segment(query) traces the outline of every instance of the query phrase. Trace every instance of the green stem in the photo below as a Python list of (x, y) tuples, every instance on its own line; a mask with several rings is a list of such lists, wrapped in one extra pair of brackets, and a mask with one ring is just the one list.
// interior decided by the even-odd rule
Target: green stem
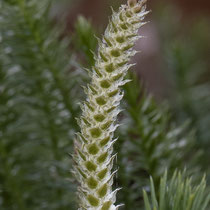
[(69, 122), (74, 129), (77, 130), (78, 127), (75, 119), (76, 115), (75, 114), (75, 110), (70, 101), (69, 91), (65, 86), (63, 83), (63, 82), (58, 73), (59, 71), (55, 68), (54, 67), (54, 61), (51, 59), (49, 57), (44, 49), (43, 45), (43, 41), (41, 38), (41, 31), (40, 33), (39, 28), (35, 28), (39, 30), (36, 30), (33, 28), (34, 22), (30, 15), (29, 15), (27, 10), (25, 6), (25, 0), (18, 0), (21, 11), (22, 12), (29, 29), (32, 33), (33, 36), (32, 36), (39, 50), (39, 52), (42, 56), (42, 59), (48, 68), (50, 72), (53, 77), (55, 83), (60, 91), (61, 94), (63, 99), (63, 102), (66, 108), (69, 112), (71, 117), (69, 118)]

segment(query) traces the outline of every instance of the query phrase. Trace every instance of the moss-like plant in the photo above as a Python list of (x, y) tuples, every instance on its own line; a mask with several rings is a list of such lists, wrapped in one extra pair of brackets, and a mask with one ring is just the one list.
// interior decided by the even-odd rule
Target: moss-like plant
[(99, 41), (98, 55), (95, 58), (95, 65), (89, 73), (91, 78), (91, 83), (84, 89), (88, 97), (81, 107), (82, 109), (82, 116), (78, 120), (81, 131), (77, 136), (75, 143), (75, 149), (74, 160), (76, 161), (74, 172), (80, 184), (78, 191), (80, 209), (99, 210), (118, 209), (120, 205), (115, 206), (116, 192), (120, 189), (112, 190), (113, 177), (116, 172), (112, 172), (113, 161), (116, 155), (113, 155), (113, 145), (116, 139), (113, 139), (114, 132), (118, 125), (115, 120), (120, 111), (119, 106), (123, 94), (119, 87), (129, 81), (124, 79), (128, 69), (134, 64), (128, 64), (130, 58), (136, 54), (136, 51), (132, 49), (136, 40), (140, 38), (138, 34), (138, 29), (144, 24), (143, 19), (148, 12), (146, 10), (145, 1), (128, 0), (128, 4), (121, 6), (118, 12), (114, 12), (112, 17), (103, 37), (103, 41)]
[(192, 178), (186, 177), (185, 173), (186, 172), (182, 173), (175, 171), (171, 180), (167, 182), (167, 171), (163, 176), (160, 181), (159, 194), (159, 199), (157, 196), (155, 190), (154, 183), (152, 178), (150, 178), (151, 204), (150, 203), (149, 198), (145, 190), (143, 190), (145, 207), (145, 210), (206, 210), (210, 201), (210, 195), (207, 190), (206, 187), (205, 175), (198, 186), (192, 186)]

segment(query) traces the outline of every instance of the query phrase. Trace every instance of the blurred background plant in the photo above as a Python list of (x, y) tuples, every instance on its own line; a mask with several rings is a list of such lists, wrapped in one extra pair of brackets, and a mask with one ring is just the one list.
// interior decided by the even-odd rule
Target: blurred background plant
[[(70, 172), (72, 161), (68, 155), (73, 149), (72, 145), (77, 126), (74, 118), (80, 114), (79, 103), (84, 98), (81, 86), (87, 82), (88, 78), (85, 69), (94, 64), (93, 56), (97, 45), (96, 35), (101, 34), (108, 19), (110, 5), (116, 8), (123, 2), (102, 1), (90, 2), (86, 0), (64, 0), (54, 2), (50, 0), (37, 1), (33, 0), (0, 0), (0, 209), (4, 210), (51, 209), (57, 209), (61, 210), (76, 209), (76, 201), (75, 197), (76, 185)], [(167, 168), (169, 181), (175, 170), (186, 170), (186, 176), (193, 175), (192, 186), (200, 183), (204, 172), (207, 176), (207, 191), (210, 183), (209, 154), (210, 145), (209, 116), (210, 71), (209, 56), (210, 52), (209, 31), (209, 17), (203, 13), (208, 9), (207, 3), (203, 2), (205, 8), (197, 7), (203, 14), (198, 13), (194, 2), (186, 3), (191, 9), (185, 7), (185, 1), (175, 1), (177, 5), (162, 0), (158, 2), (150, 2), (153, 12), (149, 19), (153, 21), (140, 33), (148, 37), (135, 46), (143, 52), (135, 57), (136, 67), (128, 76), (133, 82), (127, 84), (124, 89), (125, 93), (124, 101), (122, 105), (123, 111), (119, 117), (119, 121), (122, 125), (118, 130), (119, 140), (115, 148), (118, 154), (117, 163), (118, 174), (115, 180), (115, 186), (123, 187), (118, 196), (118, 203), (125, 203), (124, 210), (145, 209), (142, 189), (151, 192), (149, 176), (152, 176), (158, 200), (160, 180)], [(178, 181), (177, 176), (173, 176), (173, 180)]]
[[(166, 93), (171, 108), (178, 123), (180, 123), (187, 119), (190, 120), (190, 126), (195, 129), (196, 143), (196, 148), (203, 150), (202, 160), (200, 160), (200, 164), (205, 171), (209, 171), (208, 162), (210, 158), (210, 133), (209, 128), (210, 118), (209, 114), (210, 112), (209, 106), (210, 108), (210, 66), (209, 59), (210, 51), (209, 32), (210, 34), (209, 21), (209, 16), (198, 14), (195, 16), (189, 15), (188, 21), (184, 20), (185, 16), (175, 7), (167, 5), (169, 6), (157, 9), (157, 16), (161, 18), (158, 24), (161, 36), (161, 49), (163, 53), (163, 71), (167, 78), (169, 86), (165, 93)], [(170, 13), (171, 19), (166, 19), (165, 17), (169, 16)], [(210, 178), (207, 172), (208, 181)], [(182, 27), (180, 27), (180, 23), (182, 23)]]

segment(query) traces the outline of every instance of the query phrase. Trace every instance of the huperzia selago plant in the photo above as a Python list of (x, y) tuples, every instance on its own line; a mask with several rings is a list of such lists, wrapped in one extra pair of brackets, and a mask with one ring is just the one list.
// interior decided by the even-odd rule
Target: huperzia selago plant
[(129, 81), (124, 78), (128, 70), (133, 64), (129, 64), (130, 58), (137, 53), (133, 48), (135, 41), (141, 38), (138, 34), (139, 28), (146, 23), (142, 21), (148, 12), (145, 5), (146, 1), (128, 0), (128, 4), (121, 6), (118, 12), (114, 12), (103, 37), (103, 41), (99, 41), (98, 55), (95, 58), (95, 65), (89, 73), (92, 80), (85, 90), (87, 97), (86, 101), (81, 105), (82, 115), (78, 120), (81, 130), (75, 141), (75, 153), (73, 157), (75, 161), (74, 173), (79, 183), (78, 192), (80, 210), (117, 210), (122, 205), (115, 205), (116, 198), (116, 194), (119, 189), (112, 190), (113, 178), (116, 172), (112, 170), (113, 164), (116, 154), (113, 155), (113, 144), (118, 139), (114, 139), (114, 132), (118, 126), (116, 119), (120, 111), (119, 105), (124, 93), (119, 88)]

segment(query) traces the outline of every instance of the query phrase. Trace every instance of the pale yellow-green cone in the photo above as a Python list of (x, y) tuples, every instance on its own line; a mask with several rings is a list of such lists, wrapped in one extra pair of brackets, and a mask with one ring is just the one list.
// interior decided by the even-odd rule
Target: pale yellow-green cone
[(104, 35), (102, 42), (99, 43), (98, 54), (95, 60), (95, 65), (89, 73), (91, 77), (91, 82), (85, 90), (87, 98), (82, 107), (82, 115), (78, 121), (81, 131), (77, 136), (75, 143), (75, 153), (73, 157), (75, 161), (74, 173), (79, 183), (78, 192), (80, 210), (116, 210), (121, 205), (115, 206), (116, 196), (116, 192), (120, 189), (112, 190), (113, 178), (115, 172), (112, 172), (113, 161), (115, 157), (113, 154), (113, 145), (116, 139), (113, 139), (114, 130), (118, 127), (116, 120), (117, 116), (120, 111), (119, 107), (120, 101), (124, 95), (119, 87), (129, 81), (123, 79), (132, 64), (128, 64), (130, 57), (134, 56), (136, 51), (132, 49), (136, 40), (140, 38), (138, 35), (138, 29), (144, 24), (143, 19), (148, 12), (146, 10), (145, 1), (128, 0), (128, 5), (122, 5), (117, 13), (113, 12), (112, 17)]

